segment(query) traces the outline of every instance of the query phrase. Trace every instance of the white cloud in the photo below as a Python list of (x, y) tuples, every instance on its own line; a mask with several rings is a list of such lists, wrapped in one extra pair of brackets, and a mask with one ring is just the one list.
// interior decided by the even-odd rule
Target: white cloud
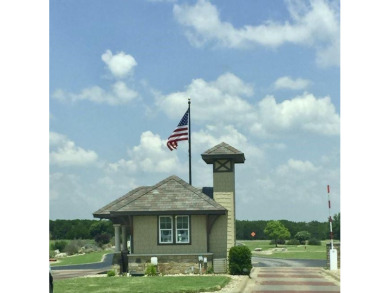
[(153, 134), (150, 130), (142, 133), (140, 140), (140, 144), (134, 147), (130, 150), (128, 152), (130, 159), (126, 160), (122, 159), (115, 163), (112, 163), (108, 165), (107, 171), (112, 172), (125, 172), (128, 174), (135, 174), (139, 172), (162, 173), (166, 173), (168, 174), (175, 171), (180, 170), (180, 163), (176, 152), (169, 152), (166, 144), (166, 140), (162, 140), (159, 135)]
[(293, 79), (288, 76), (283, 76), (285, 77), (278, 78), (274, 83), (275, 90), (276, 89), (282, 89), (301, 90), (306, 89), (310, 83), (310, 81), (309, 80), (301, 79), (302, 78)]
[(179, 119), (186, 109), (187, 99), (190, 97), (192, 101), (191, 108), (192, 121), (225, 121), (230, 124), (233, 121), (241, 121), (243, 115), (248, 115), (251, 111), (251, 105), (241, 96), (253, 96), (253, 87), (243, 81), (232, 73), (225, 73), (212, 82), (208, 82), (202, 79), (194, 79), (184, 92), (178, 92), (158, 97), (157, 104), (169, 117)]
[(326, 135), (338, 135), (340, 130), (340, 118), (335, 109), (329, 97), (317, 98), (313, 95), (308, 93), (307, 92), (290, 100), (285, 100), (278, 104), (273, 96), (267, 96), (258, 103), (258, 120), (252, 123), (251, 131), (261, 135), (293, 130), (304, 131)]
[(105, 50), (107, 51), (103, 54), (102, 54), (101, 58), (105, 63), (112, 74), (117, 78), (123, 78), (131, 74), (133, 70), (133, 69), (137, 64), (136, 60), (129, 54), (125, 54), (124, 52), (120, 52), (114, 56), (110, 50)]
[(289, 159), (287, 163), (278, 167), (275, 172), (279, 175), (286, 175), (292, 172), (306, 173), (308, 172), (310, 173), (315, 172), (319, 170), (319, 168), (314, 166), (310, 161), (303, 161), (291, 159)]
[(113, 103), (123, 104), (127, 103), (131, 101), (138, 96), (138, 93), (131, 89), (127, 87), (127, 86), (124, 82), (120, 81), (118, 81), (112, 85), (112, 90), (115, 96), (114, 100), (113, 98)]
[(123, 105), (129, 103), (137, 97), (138, 97), (138, 93), (135, 91), (127, 87), (125, 83), (121, 81), (116, 81), (112, 86), (112, 91), (107, 91), (102, 88), (98, 86), (94, 86), (87, 88), (82, 89), (80, 93), (76, 94), (74, 93), (66, 92), (60, 89), (56, 90), (52, 95), (52, 97), (61, 101), (67, 101), (76, 102), (86, 100), (94, 103), (103, 104), (107, 104), (111, 106)]
[(249, 138), (245, 134), (239, 130), (233, 125), (225, 125), (221, 123), (217, 123), (213, 125), (208, 125), (204, 128), (199, 131), (192, 133), (192, 148), (194, 151), (194, 153), (202, 153), (208, 149), (222, 142), (224, 142), (240, 150), (245, 150), (245, 155), (250, 157), (252, 161), (253, 160), (259, 162), (259, 160), (263, 159), (264, 153), (262, 149), (255, 145), (253, 145)]
[[(111, 106), (123, 105), (129, 103), (138, 97), (138, 92), (128, 87), (128, 85), (123, 81), (116, 81), (111, 86), (111, 90), (106, 90), (97, 85), (85, 88), (80, 91), (80, 93), (74, 93), (65, 91), (61, 89), (55, 90), (51, 96), (56, 99), (63, 102), (69, 101), (74, 103), (80, 101), (88, 101), (99, 104), (107, 104)], [(132, 70), (137, 64), (134, 58), (130, 55), (126, 55), (125, 53), (121, 52), (116, 55), (112, 55), (112, 51), (108, 50), (101, 56), (102, 60), (106, 63), (110, 71), (115, 77), (120, 78), (124, 77), (132, 73)]]
[(305, 212), (305, 207), (309, 204), (319, 205), (323, 203), (325, 212), (325, 207), (326, 199), (324, 199), (325, 192), (326, 182), (333, 182), (337, 179), (339, 174), (332, 169), (325, 169), (321, 166), (307, 160), (303, 160), (289, 159), (288, 161), (270, 170), (266, 174), (262, 174), (261, 178), (257, 180), (259, 186), (261, 191), (258, 191), (263, 195), (265, 200), (275, 203), (280, 202), (293, 204), (298, 211)]
[(222, 142), (225, 142), (237, 148), (241, 147), (247, 143), (247, 138), (241, 133), (232, 125), (224, 125), (220, 123), (215, 124), (217, 125), (206, 125), (206, 127), (197, 132), (192, 132), (192, 140), (195, 145), (195, 148), (201, 152), (206, 150)]
[(306, 5), (304, 1), (287, 1), (287, 8), (290, 14), (291, 22), (287, 20), (281, 23), (270, 20), (256, 26), (246, 25), (241, 28), (236, 28), (230, 23), (221, 20), (218, 9), (208, 1), (204, 0), (198, 0), (196, 4), (192, 6), (186, 4), (182, 5), (174, 5), (173, 12), (176, 19), (179, 23), (187, 28), (186, 35), (190, 42), (195, 46), (202, 46), (207, 43), (214, 42), (221, 46), (231, 48), (244, 48), (250, 46), (257, 45), (276, 48), (287, 43), (307, 46), (316, 48), (317, 54), (317, 63), (321, 66), (339, 65), (339, 8), (332, 3), (321, 0), (314, 0), (310, 1), (310, 5)]
[[(246, 83), (233, 74), (225, 73), (214, 81), (208, 82), (202, 79), (195, 79), (187, 86), (186, 91), (157, 96), (156, 101), (157, 105), (168, 117), (179, 120), (187, 107), (187, 99), (191, 96), (191, 118), (193, 122), (200, 124), (207, 123), (231, 125), (248, 130), (253, 134), (264, 136), (276, 136), (287, 131), (300, 131), (325, 135), (339, 135), (340, 119), (330, 97), (318, 98), (308, 92), (277, 104), (273, 96), (268, 95), (256, 104), (249, 103), (243, 96), (253, 96), (253, 89), (251, 85)], [(299, 79), (295, 80), (287, 79), (280, 79), (279, 86), (289, 84), (296, 87), (304, 85), (307, 81)]]
[[(245, 129), (256, 135), (276, 135), (290, 131), (301, 131), (325, 135), (339, 135), (340, 119), (330, 97), (318, 98), (307, 92), (278, 104), (273, 96), (267, 96), (259, 101), (257, 105), (249, 103), (243, 96), (253, 96), (253, 88), (233, 74), (225, 73), (214, 81), (208, 82), (202, 79), (194, 79), (184, 92), (177, 92), (166, 95), (157, 96), (156, 104), (168, 117), (179, 120), (186, 109), (188, 97), (191, 97), (191, 120), (201, 124), (205, 122), (215, 125), (223, 124)], [(296, 86), (307, 83), (298, 79), (294, 81), (288, 79), (285, 84), (291, 81)]]
[(50, 154), (50, 163), (54, 165), (61, 166), (86, 166), (97, 162), (98, 156), (94, 151), (90, 150), (86, 150), (80, 147), (76, 146), (74, 142), (70, 140), (64, 135), (54, 132), (50, 132), (50, 145), (51, 149)]

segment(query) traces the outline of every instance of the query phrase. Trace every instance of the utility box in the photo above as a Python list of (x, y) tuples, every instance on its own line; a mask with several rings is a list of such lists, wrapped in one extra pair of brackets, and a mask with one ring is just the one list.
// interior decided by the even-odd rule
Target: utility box
[(337, 270), (338, 268), (338, 258), (337, 249), (330, 249), (329, 252), (330, 268), (330, 270)]

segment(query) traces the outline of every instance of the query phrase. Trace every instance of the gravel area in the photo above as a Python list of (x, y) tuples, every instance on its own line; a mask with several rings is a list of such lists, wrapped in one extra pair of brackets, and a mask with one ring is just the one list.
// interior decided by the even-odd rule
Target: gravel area
[[(232, 279), (225, 287), (218, 291), (214, 291), (214, 293), (216, 292), (221, 293), (241, 293), (246, 283), (246, 282), (249, 278), (248, 276), (238, 275), (223, 275), (229, 277)], [(212, 293), (210, 292), (204, 292), (207, 293)]]

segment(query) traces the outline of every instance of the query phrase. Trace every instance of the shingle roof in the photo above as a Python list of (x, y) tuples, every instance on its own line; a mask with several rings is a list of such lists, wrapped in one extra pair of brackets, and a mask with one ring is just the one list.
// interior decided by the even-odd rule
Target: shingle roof
[(236, 163), (244, 163), (245, 159), (244, 153), (224, 142), (223, 142), (206, 151), (201, 155), (203, 160), (207, 163), (210, 164), (217, 158), (233, 159), (235, 164)]
[(226, 214), (226, 209), (196, 188), (188, 184), (188, 183), (176, 176), (171, 176), (151, 187), (140, 187), (133, 190), (102, 208), (93, 213), (94, 217), (103, 218), (110, 218), (122, 215), (139, 215), (162, 214), (179, 214), (183, 213), (190, 214)]

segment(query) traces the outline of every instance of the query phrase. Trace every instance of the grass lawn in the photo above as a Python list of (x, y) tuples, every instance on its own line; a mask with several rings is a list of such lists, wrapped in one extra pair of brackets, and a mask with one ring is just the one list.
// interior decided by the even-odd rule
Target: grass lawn
[[(311, 259), (326, 260), (326, 244), (330, 241), (322, 241), (320, 246), (310, 245), (306, 245), (306, 250), (304, 245), (278, 245), (278, 248), (285, 248), (288, 250), (286, 251), (273, 252), (269, 254), (263, 252), (271, 252), (271, 250), (275, 248), (275, 245), (269, 244), (271, 242), (268, 240), (239, 240), (236, 242), (242, 243), (248, 247), (252, 251), (252, 255), (261, 257), (270, 258), (295, 259)], [(262, 248), (262, 252), (254, 252), (254, 248)]]
[(165, 276), (163, 277), (113, 277), (77, 278), (58, 280), (54, 282), (54, 292), (59, 293), (77, 293), (81, 292), (86, 293), (90, 292), (99, 293), (109, 293), (113, 292), (117, 293), (124, 292), (130, 292), (135, 293), (139, 292), (158, 293), (195, 292), (215, 291), (219, 290), (230, 282), (230, 278), (225, 276), (179, 276), (177, 277)]
[(112, 250), (106, 250), (102, 251), (92, 252), (82, 255), (78, 255), (70, 256), (62, 258), (57, 258), (57, 262), (51, 262), (50, 265), (53, 266), (58, 266), (71, 265), (82, 264), (99, 262), (101, 261), (104, 254), (111, 253), (114, 251)]

